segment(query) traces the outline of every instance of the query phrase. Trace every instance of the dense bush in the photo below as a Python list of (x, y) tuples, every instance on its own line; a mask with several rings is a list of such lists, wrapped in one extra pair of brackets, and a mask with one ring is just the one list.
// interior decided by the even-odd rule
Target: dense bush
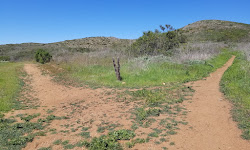
[(8, 56), (0, 56), (0, 61), (10, 61), (10, 57)]
[(170, 50), (174, 48), (179, 46), (180, 43), (185, 43), (186, 41), (186, 37), (182, 34), (182, 30), (175, 30), (172, 26), (168, 25), (166, 25), (166, 28), (162, 26), (160, 26), (160, 27), (162, 31), (159, 31), (157, 28), (154, 32), (152, 31), (144, 32), (143, 35), (134, 42), (130, 48), (130, 54), (139, 55), (150, 55), (165, 54), (165, 55), (169, 54)]
[(50, 52), (45, 51), (47, 50), (40, 49), (36, 51), (35, 57), (36, 61), (43, 64), (49, 62), (50, 62), (50, 61), (52, 57), (49, 53)]

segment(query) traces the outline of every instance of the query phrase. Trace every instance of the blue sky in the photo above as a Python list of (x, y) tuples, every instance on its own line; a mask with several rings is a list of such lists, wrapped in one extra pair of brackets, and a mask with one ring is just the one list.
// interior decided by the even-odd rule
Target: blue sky
[(100, 36), (111, 36), (120, 38), (135, 39), (142, 35), (142, 31), (153, 30), (158, 28), (160, 24), (170, 24), (176, 28), (180, 28), (188, 24), (201, 20), (211, 19), (226, 20), (250, 24), (250, 0), (204, 0), (170, 0), (113, 0), (0, 0), (0, 44), (31, 42), (47, 43), (60, 41), (87, 37)]

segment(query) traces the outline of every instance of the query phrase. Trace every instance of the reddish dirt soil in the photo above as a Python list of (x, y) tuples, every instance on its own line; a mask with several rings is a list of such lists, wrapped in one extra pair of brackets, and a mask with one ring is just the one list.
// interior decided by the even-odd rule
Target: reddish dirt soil
[(250, 150), (250, 142), (242, 139), (240, 136), (241, 132), (237, 127), (237, 124), (232, 119), (230, 112), (232, 106), (229, 101), (225, 99), (223, 95), (219, 89), (219, 83), (221, 79), (223, 74), (232, 63), (235, 57), (232, 57), (224, 66), (213, 73), (209, 77), (204, 80), (197, 81), (188, 84), (192, 86), (195, 91), (192, 101), (184, 101), (183, 105), (190, 111), (188, 114), (186, 119), (189, 124), (188, 126), (182, 126), (178, 134), (171, 137), (171, 140), (175, 142), (175, 145), (168, 148), (175, 150), (175, 149), (184, 150), (219, 150), (217, 149), (226, 150)]

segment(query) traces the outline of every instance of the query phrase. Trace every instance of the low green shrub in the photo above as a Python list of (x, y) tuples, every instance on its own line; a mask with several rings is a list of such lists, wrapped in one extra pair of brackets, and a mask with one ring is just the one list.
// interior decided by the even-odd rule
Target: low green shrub
[(122, 129), (120, 130), (114, 131), (109, 133), (108, 136), (109, 136), (115, 139), (116, 140), (128, 140), (133, 138), (134, 136), (135, 138), (135, 133), (133, 131), (129, 130)]
[(49, 62), (50, 62), (50, 61), (52, 57), (49, 53), (50, 52), (45, 51), (47, 50), (40, 49), (36, 51), (35, 58), (36, 61), (43, 64)]
[(0, 61), (10, 61), (10, 57), (8, 56), (0, 56)]
[(154, 109), (156, 108), (146, 110), (143, 108), (137, 108), (135, 114), (137, 122), (138, 121), (142, 121), (147, 119), (147, 117), (152, 116), (159, 116), (161, 112), (161, 110), (159, 109)]
[[(31, 122), (17, 123), (16, 120), (10, 119), (0, 119), (0, 149), (4, 149), (19, 150), (25, 147), (27, 143), (33, 141), (34, 137), (37, 136), (45, 136), (45, 132), (40, 131), (43, 130), (45, 126), (44, 127), (43, 123), (37, 122)], [(39, 131), (35, 133), (31, 133), (34, 131)]]
[(121, 150), (123, 149), (118, 140), (129, 140), (135, 137), (135, 133), (133, 131), (122, 129), (123, 130), (119, 130), (111, 132), (107, 135), (103, 135), (97, 138), (98, 137), (94, 137), (91, 142), (84, 141), (81, 145), (83, 145), (89, 149), (92, 150)]
[(128, 148), (131, 148), (135, 146), (135, 144), (140, 143), (144, 143), (147, 141), (145, 139), (141, 138), (135, 138), (137, 139), (130, 141), (132, 142), (127, 142), (126, 145)]

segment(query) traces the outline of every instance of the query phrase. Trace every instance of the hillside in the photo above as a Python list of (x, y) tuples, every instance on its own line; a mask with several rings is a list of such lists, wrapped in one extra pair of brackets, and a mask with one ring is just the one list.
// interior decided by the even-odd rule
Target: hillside
[(0, 45), (0, 56), (2, 55), (6, 55), (11, 57), (11, 60), (18, 61), (23, 60), (27, 60), (32, 59), (36, 50), (41, 48), (47, 50), (53, 54), (57, 54), (63, 52), (79, 52), (81, 53), (94, 51), (109, 50), (122, 50), (129, 46), (135, 40), (124, 39), (120, 39), (113, 37), (87, 37), (89, 38), (76, 39), (72, 40), (68, 40), (60, 42), (50, 43), (46, 44), (40, 43), (32, 43), (12, 44)]
[(223, 42), (221, 41), (230, 42), (246, 42), (250, 41), (250, 24), (239, 23), (235, 22), (218, 20), (203, 20), (188, 25), (180, 29), (183, 29), (184, 33), (188, 38), (189, 41), (204, 41)]
[[(53, 56), (57, 56), (73, 54), (77, 52), (80, 53), (90, 52), (97, 51), (122, 51), (126, 49), (136, 40), (123, 39), (119, 39), (114, 37), (89, 37), (87, 38), (77, 39), (45, 44), (41, 43), (32, 43), (12, 44), (0, 45), (0, 56), (10, 56), (10, 60), (17, 61), (29, 60), (33, 59), (34, 54), (36, 50), (41, 48), (49, 51)], [(184, 36), (185, 34), (188, 42), (206, 42), (210, 41), (215, 42), (223, 42), (227, 43), (231, 42), (235, 43), (244, 42), (250, 42), (250, 25), (241, 23), (227, 21), (215, 20), (203, 20), (188, 25), (182, 28)]]

